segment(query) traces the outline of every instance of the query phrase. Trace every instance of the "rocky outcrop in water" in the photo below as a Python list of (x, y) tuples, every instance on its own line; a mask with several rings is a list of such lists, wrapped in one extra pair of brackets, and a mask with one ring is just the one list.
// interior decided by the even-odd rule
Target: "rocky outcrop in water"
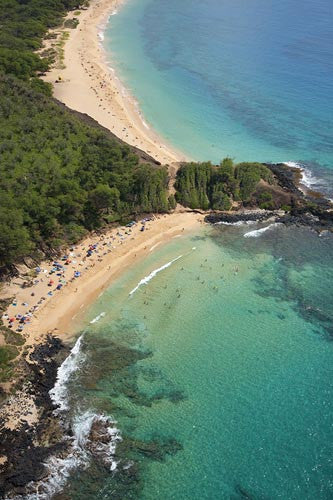
[(305, 193), (299, 189), (299, 185), (301, 178), (301, 173), (300, 169), (288, 166), (284, 164), (265, 164), (272, 171), (280, 189), (284, 192), (290, 194), (291, 205), (288, 211), (278, 210), (261, 210), (255, 207), (251, 210), (240, 209), (234, 212), (213, 212), (205, 217), (206, 222), (214, 224), (218, 223), (233, 224), (251, 222), (263, 222), (268, 221), (281, 223), (287, 225), (307, 226), (319, 232), (326, 230), (333, 231), (333, 204), (320, 193), (310, 191)]
[(304, 193), (300, 190), (299, 186), (302, 176), (301, 170), (296, 167), (291, 167), (282, 163), (275, 164), (271, 163), (265, 163), (264, 165), (270, 169), (274, 176), (279, 186), (290, 193), (295, 195), (300, 198), (304, 198)]
[(212, 213), (206, 216), (205, 219), (206, 222), (214, 224), (219, 223), (231, 224), (231, 225), (244, 222), (263, 222), (272, 219), (272, 220), (279, 216), (283, 215), (283, 212), (279, 211), (270, 211), (258, 209), (252, 210), (242, 210), (235, 212), (220, 212)]

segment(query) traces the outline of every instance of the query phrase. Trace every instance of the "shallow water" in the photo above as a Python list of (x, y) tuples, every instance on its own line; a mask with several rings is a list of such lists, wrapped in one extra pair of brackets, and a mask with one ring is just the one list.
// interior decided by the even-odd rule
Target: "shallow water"
[[(72, 416), (88, 411), (113, 416), (123, 440), (116, 448), (117, 471), (113, 472), (95, 462), (71, 475), (66, 491), (71, 498), (210, 499), (214, 498), (327, 499), (333, 496), (331, 447), (333, 435), (332, 398), (333, 352), (332, 309), (333, 258), (332, 235), (319, 236), (308, 230), (278, 226), (249, 239), (243, 235), (262, 226), (226, 227), (222, 225), (204, 229), (190, 237), (181, 237), (158, 249), (109, 288), (90, 310), (82, 343), (85, 360), (69, 384), (69, 399)], [(90, 324), (103, 311), (105, 316)], [(130, 294), (141, 281), (140, 287)], [(143, 278), (153, 276), (144, 283)]]
[[(112, 285), (90, 308), (80, 342), (74, 347), (74, 356), (63, 367), (53, 396), (62, 403), (64, 421), (72, 428), (75, 447), (73, 457), (59, 463), (53, 463), (54, 479), (66, 482), (65, 493), (70, 499), (194, 499), (328, 499), (333, 497), (332, 464), (333, 420), (332, 404), (333, 346), (333, 237), (303, 228), (289, 228), (282, 225), (255, 224), (249, 225), (205, 227), (190, 236), (182, 236), (156, 249)], [(226, 154), (241, 160), (302, 162), (309, 183), (333, 196), (332, 4), (329, 0), (233, 1), (130, 0), (110, 21), (104, 41), (124, 82), (137, 98), (146, 120), (173, 144), (194, 158), (218, 160)], [(111, 444), (100, 442), (99, 454), (93, 458), (86, 439), (94, 419), (104, 423), (113, 439)]]
[(331, 0), (284, 0), (278, 1), (254, 0), (247, 2), (240, 0), (182, 0), (128, 0), (115, 16), (111, 16), (105, 35), (104, 45), (123, 81), (137, 99), (147, 121), (171, 143), (194, 159), (218, 161), (228, 155), (242, 161), (297, 161), (310, 168), (321, 180), (317, 188), (329, 185), (331, 195), (333, 188), (333, 13)]

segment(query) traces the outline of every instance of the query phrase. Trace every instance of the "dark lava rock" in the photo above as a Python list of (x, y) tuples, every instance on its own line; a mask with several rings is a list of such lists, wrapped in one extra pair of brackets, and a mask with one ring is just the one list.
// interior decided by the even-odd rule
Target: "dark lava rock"
[(243, 209), (237, 212), (232, 213), (228, 212), (212, 213), (205, 217), (205, 221), (212, 224), (224, 222), (230, 224), (240, 222), (252, 221), (263, 222), (272, 219), (277, 222), (289, 225), (307, 226), (319, 232), (325, 230), (333, 231), (333, 204), (320, 193), (310, 192), (306, 195), (298, 188), (301, 178), (301, 169), (294, 167), (290, 167), (282, 163), (274, 164), (264, 164), (271, 170), (278, 184), (285, 192), (290, 194), (291, 212), (281, 216), (281, 212), (255, 209), (251, 211)]
[(301, 169), (294, 167), (290, 167), (282, 163), (274, 164), (268, 163), (263, 164), (271, 170), (277, 180), (278, 184), (283, 188), (294, 194), (298, 197), (303, 198), (304, 194), (298, 187), (299, 182), (301, 178)]
[(228, 212), (212, 213), (205, 217), (205, 222), (212, 223), (212, 224), (224, 222), (229, 224), (233, 224), (239, 222), (255, 221), (260, 222), (265, 221), (277, 215), (277, 213), (272, 211), (265, 211), (254, 210), (250, 211), (243, 211), (232, 213)]
[(33, 363), (26, 363), (27, 378), (31, 382), (27, 387), (27, 393), (33, 395), (40, 414), (39, 423), (30, 427), (27, 423), (16, 430), (12, 431), (4, 427), (1, 421), (0, 426), (1, 454), (7, 456), (7, 462), (3, 465), (0, 477), (0, 498), (4, 498), (9, 493), (24, 494), (26, 485), (32, 481), (37, 481), (46, 476), (46, 471), (44, 463), (48, 456), (63, 449), (66, 445), (59, 441), (59, 433), (54, 432), (58, 424), (53, 415), (54, 408), (48, 392), (55, 385), (57, 371), (60, 361), (56, 359), (62, 351), (66, 352), (62, 341), (49, 335), (44, 343), (36, 346), (30, 357)]
[(333, 212), (325, 210), (315, 206), (316, 207), (311, 207), (295, 208), (288, 214), (276, 219), (276, 222), (280, 222), (287, 225), (307, 226), (313, 229), (318, 231), (329, 230), (333, 230)]

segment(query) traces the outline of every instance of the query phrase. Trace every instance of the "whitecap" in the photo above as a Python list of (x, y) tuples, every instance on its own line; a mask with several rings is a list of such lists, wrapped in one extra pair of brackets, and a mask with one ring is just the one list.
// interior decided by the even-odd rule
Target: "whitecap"
[(214, 225), (219, 225), (236, 226), (251, 225), (256, 224), (259, 222), (255, 220), (249, 220), (247, 221), (227, 222), (222, 221), (214, 223)]
[[(68, 453), (64, 456), (53, 455), (46, 460), (45, 465), (48, 475), (42, 482), (30, 483), (27, 487), (28, 494), (23, 495), (25, 500), (48, 500), (63, 489), (73, 471), (78, 468), (84, 469), (88, 466), (93, 455), (97, 455), (109, 469), (111, 472), (116, 470), (118, 465), (115, 456), (117, 443), (122, 440), (120, 432), (116, 426), (117, 422), (110, 417), (88, 410), (83, 412), (79, 411), (72, 419), (66, 422), (65, 415), (68, 419), (68, 413), (63, 414), (62, 423), (66, 429), (71, 428), (71, 435), (64, 438), (64, 443), (68, 443)], [(77, 340), (69, 355), (58, 369), (57, 378), (54, 388), (49, 393), (52, 401), (57, 407), (54, 411), (55, 416), (69, 409), (67, 384), (71, 376), (79, 367), (85, 358), (81, 349), (83, 334)], [(103, 427), (100, 441), (91, 441), (91, 433), (92, 427), (95, 422), (101, 423)], [(109, 438), (105, 440), (105, 430)], [(16, 499), (22, 499), (22, 496), (17, 496)]]
[(97, 322), (102, 318), (104, 317), (106, 313), (104, 312), (102, 312), (90, 321), (90, 324), (93, 324)]
[(256, 238), (257, 237), (262, 236), (260, 235), (271, 229), (281, 224), (279, 223), (273, 223), (265, 227), (255, 230), (245, 233), (243, 236), (247, 238), (252, 237)]
[(95, 422), (101, 422), (107, 431), (109, 439), (105, 441), (105, 434), (102, 440), (95, 445), (95, 453), (100, 457), (104, 464), (112, 472), (116, 470), (118, 465), (115, 459), (115, 455), (117, 443), (122, 440), (120, 432), (116, 426), (116, 422), (109, 417), (101, 414), (97, 414), (91, 411), (86, 411), (77, 415), (74, 419), (72, 425), (73, 436), (66, 440), (71, 441), (69, 453), (64, 457), (51, 456), (45, 463), (48, 474), (47, 478), (41, 483), (30, 483), (27, 488), (32, 491), (37, 489), (38, 493), (24, 495), (24, 500), (48, 500), (63, 489), (73, 471), (78, 468), (84, 469), (89, 465), (91, 456), (91, 445), (90, 434), (92, 427)]
[(301, 179), (300, 183), (307, 187), (307, 188), (311, 188), (316, 185), (318, 185), (322, 183), (322, 181), (313, 175), (312, 171), (308, 168), (304, 167), (305, 166), (300, 163), (296, 162), (289, 161), (291, 162), (284, 162), (285, 164), (286, 165), (292, 168), (298, 168), (301, 172)]
[(79, 368), (80, 364), (84, 361), (85, 357), (81, 350), (81, 346), (83, 335), (81, 335), (77, 340), (69, 355), (61, 365), (58, 369), (57, 374), (57, 378), (54, 386), (49, 392), (50, 397), (53, 403), (57, 407), (55, 413), (62, 412), (68, 410), (67, 389), (67, 385), (70, 378), (73, 373)]
[(147, 276), (140, 280), (140, 281), (136, 286), (129, 294), (130, 296), (134, 294), (142, 285), (146, 285), (152, 279), (160, 272), (171, 266), (171, 265), (182, 257), (182, 254), (174, 259), (160, 267), (160, 268), (154, 270)]
[(313, 175), (310, 169), (303, 168), (302, 171), (302, 176), (301, 183), (307, 187), (310, 188), (317, 185), (321, 184), (322, 181)]

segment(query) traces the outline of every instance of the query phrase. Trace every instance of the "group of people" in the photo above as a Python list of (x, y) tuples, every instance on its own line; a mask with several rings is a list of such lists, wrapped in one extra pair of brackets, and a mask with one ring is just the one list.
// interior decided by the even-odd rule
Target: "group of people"
[[(137, 223), (133, 222), (124, 228), (119, 229), (107, 234), (103, 234), (96, 237), (87, 245), (80, 245), (71, 247), (68, 253), (64, 254), (59, 260), (52, 261), (43, 267), (37, 266), (34, 271), (35, 276), (32, 282), (27, 286), (26, 281), (22, 284), (24, 299), (22, 302), (15, 298), (12, 302), (7, 312), (3, 314), (2, 319), (4, 323), (8, 327), (24, 334), (25, 327), (30, 324), (33, 316), (40, 308), (44, 302), (50, 298), (64, 287), (80, 278), (82, 274), (95, 266), (97, 262), (102, 262), (104, 257), (116, 249), (118, 245), (122, 245), (126, 239), (132, 236), (133, 227)], [(106, 267), (109, 270), (111, 266)], [(143, 224), (147, 221), (142, 221)], [(74, 290), (77, 292), (78, 288)]]

